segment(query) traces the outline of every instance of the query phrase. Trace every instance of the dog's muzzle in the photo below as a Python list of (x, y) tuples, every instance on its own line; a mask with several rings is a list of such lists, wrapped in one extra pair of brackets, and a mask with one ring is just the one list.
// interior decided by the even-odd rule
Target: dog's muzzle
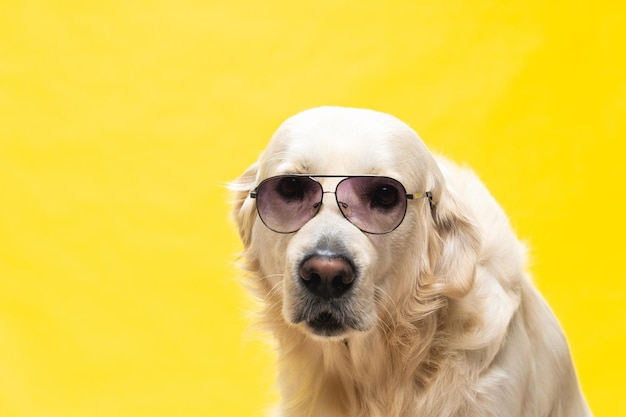
[(297, 276), (300, 292), (300, 308), (295, 321), (296, 323), (303, 322), (312, 333), (318, 336), (331, 337), (340, 336), (350, 330), (359, 330), (361, 326), (358, 319), (354, 316), (352, 307), (354, 286), (357, 280), (358, 274), (357, 269), (349, 257), (332, 251), (319, 250), (303, 258), (297, 269)]

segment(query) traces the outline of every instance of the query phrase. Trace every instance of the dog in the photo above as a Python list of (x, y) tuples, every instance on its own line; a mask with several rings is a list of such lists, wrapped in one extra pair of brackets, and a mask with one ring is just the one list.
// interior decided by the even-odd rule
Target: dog
[(592, 416), (578, 383), (566, 339), (552, 311), (532, 283), (526, 270), (526, 249), (513, 232), (506, 215), (473, 171), (431, 154), (421, 139), (407, 124), (390, 115), (372, 110), (337, 107), (323, 107), (307, 110), (289, 118), (278, 129), (258, 160), (230, 185), (233, 217), (244, 247), (240, 264), (245, 273), (245, 284), (260, 301), (259, 322), (277, 341), (279, 402), (272, 415), (284, 417), (579, 417)]

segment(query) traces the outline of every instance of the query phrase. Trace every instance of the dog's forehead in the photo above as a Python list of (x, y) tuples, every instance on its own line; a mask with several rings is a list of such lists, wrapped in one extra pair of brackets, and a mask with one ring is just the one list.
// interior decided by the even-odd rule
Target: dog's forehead
[(421, 151), (421, 141), (415, 132), (403, 122), (390, 115), (370, 110), (328, 107), (305, 111), (286, 120), (277, 130), (264, 155), (272, 174), (288, 172), (312, 173), (379, 174), (390, 175), (403, 162), (417, 157)]

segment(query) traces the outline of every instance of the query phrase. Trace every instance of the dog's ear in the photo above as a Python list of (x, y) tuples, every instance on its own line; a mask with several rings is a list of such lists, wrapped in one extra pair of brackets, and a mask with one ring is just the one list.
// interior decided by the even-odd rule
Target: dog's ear
[(237, 226), (241, 240), (246, 248), (250, 245), (251, 232), (255, 217), (254, 204), (249, 197), (250, 193), (256, 185), (258, 168), (258, 163), (254, 162), (249, 168), (245, 170), (243, 174), (234, 181), (229, 184), (229, 188), (231, 195), (231, 206), (232, 204), (231, 217)]
[(445, 295), (456, 298), (462, 297), (470, 291), (474, 282), (480, 247), (480, 241), (478, 232), (473, 220), (456, 194), (445, 186), (440, 189), (431, 205), (431, 210), (436, 233), (430, 247), (430, 257), (434, 275), (444, 284), (443, 291)]

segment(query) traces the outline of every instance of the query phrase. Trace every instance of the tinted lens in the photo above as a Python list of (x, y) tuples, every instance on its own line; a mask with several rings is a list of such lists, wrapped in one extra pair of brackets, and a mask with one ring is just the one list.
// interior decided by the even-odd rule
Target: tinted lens
[(297, 231), (308, 221), (313, 218), (319, 209), (322, 198), (323, 190), (319, 183), (308, 177), (288, 176), (279, 176), (267, 179), (260, 184), (257, 189), (257, 210), (262, 221), (269, 229), (281, 233), (289, 233)]
[(336, 196), (339, 207), (345, 217), (362, 231), (375, 234), (387, 233), (398, 227), (405, 216), (407, 205), (406, 192), (402, 184), (392, 178), (384, 177), (351, 177), (343, 180), (337, 185)]

